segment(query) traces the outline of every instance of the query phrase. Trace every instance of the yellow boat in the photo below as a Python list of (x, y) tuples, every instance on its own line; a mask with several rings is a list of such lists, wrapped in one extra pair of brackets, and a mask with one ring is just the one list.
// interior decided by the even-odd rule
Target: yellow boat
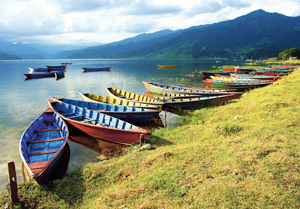
[(121, 90), (114, 88), (106, 88), (108, 93), (110, 97), (115, 99), (123, 103), (130, 103), (132, 102), (139, 103), (142, 105), (149, 105), (158, 107), (160, 109), (163, 107), (164, 103), (164, 102), (159, 101), (159, 100), (148, 97), (130, 92), (124, 91), (126, 90)]
[(139, 107), (146, 108), (157, 109), (157, 106), (150, 105), (148, 104), (144, 104), (139, 102), (131, 101), (127, 101), (114, 98), (110, 97), (107, 97), (99, 95), (94, 94), (86, 93), (79, 92), (79, 93), (83, 100), (87, 102), (102, 103), (106, 103), (110, 104), (127, 106), (134, 107)]
[(171, 69), (175, 69), (177, 65), (157, 65), (158, 67), (158, 69), (167, 68)]

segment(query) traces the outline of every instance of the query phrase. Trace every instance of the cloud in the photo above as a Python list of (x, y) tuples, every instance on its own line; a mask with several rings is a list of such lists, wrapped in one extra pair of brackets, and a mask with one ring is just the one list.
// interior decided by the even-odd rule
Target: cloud
[(216, 12), (222, 9), (222, 5), (217, 1), (208, 1), (210, 2), (206, 2), (199, 4), (195, 5), (190, 9), (184, 14), (188, 17), (192, 17), (199, 14), (212, 13)]
[(171, 14), (177, 14), (183, 11), (183, 8), (177, 5), (167, 4), (155, 4), (152, 2), (148, 0), (144, 0), (142, 1), (137, 1), (133, 3), (135, 4), (131, 4), (131, 7), (125, 13), (125, 14), (129, 15), (142, 16), (153, 15), (157, 15), (166, 14), (164, 15)]
[(300, 16), (300, 8), (296, 9), (298, 10), (295, 10), (293, 14), (291, 15), (295, 17), (296, 17)]
[(251, 6), (252, 2), (250, 1), (246, 1), (246, 2), (239, 0), (223, 0), (222, 3), (222, 4), (224, 7), (227, 6), (233, 8), (245, 8)]

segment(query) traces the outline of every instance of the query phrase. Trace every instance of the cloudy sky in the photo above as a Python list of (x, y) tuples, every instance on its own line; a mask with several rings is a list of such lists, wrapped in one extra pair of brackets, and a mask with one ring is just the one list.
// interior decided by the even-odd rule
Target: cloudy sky
[(300, 16), (300, 1), (298, 0), (232, 0), (0, 0), (0, 40), (3, 41), (45, 44), (80, 44), (103, 43), (109, 43), (138, 35), (142, 33), (150, 33), (165, 29), (184, 29), (193, 26), (220, 22), (226, 20), (230, 20), (249, 13), (258, 9), (262, 9), (268, 12), (275, 12), (283, 14), (287, 16)]

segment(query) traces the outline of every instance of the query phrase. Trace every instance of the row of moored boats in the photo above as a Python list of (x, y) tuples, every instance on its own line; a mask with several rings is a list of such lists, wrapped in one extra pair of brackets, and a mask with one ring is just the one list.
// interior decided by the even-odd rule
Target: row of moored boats
[[(159, 113), (167, 108), (194, 109), (220, 104), (229, 100), (239, 98), (243, 93), (240, 85), (251, 83), (251, 87), (259, 87), (259, 84), (267, 85), (274, 82), (280, 78), (280, 76), (266, 77), (266, 75), (256, 76), (255, 78), (248, 74), (236, 74), (222, 75), (221, 74), (211, 75), (210, 81), (226, 83), (222, 87), (217, 89), (197, 88), (190, 88), (175, 86), (171, 86), (157, 83), (143, 82), (147, 89), (156, 95), (147, 94), (141, 95), (131, 92), (114, 88), (106, 88), (110, 97), (83, 92), (78, 92), (83, 100), (78, 100), (54, 97), (48, 100), (49, 108), (33, 121), (24, 132), (20, 140), (19, 150), (22, 161), (30, 176), (39, 183), (43, 183), (51, 178), (56, 167), (64, 153), (69, 135), (69, 125), (80, 130), (93, 137), (116, 143), (124, 144), (143, 143), (151, 132), (140, 127), (136, 124), (146, 123), (157, 117)], [(232, 83), (239, 83), (239, 85), (227, 85)], [(243, 86), (243, 90), (248, 86)]]

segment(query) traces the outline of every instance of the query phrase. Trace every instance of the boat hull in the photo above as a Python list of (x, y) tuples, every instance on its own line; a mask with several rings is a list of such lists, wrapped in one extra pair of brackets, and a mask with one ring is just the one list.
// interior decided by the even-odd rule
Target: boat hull
[(84, 72), (88, 72), (103, 71), (110, 71), (110, 68), (112, 67), (107, 67), (103, 68), (83, 68)]
[(163, 68), (175, 69), (177, 65), (157, 65), (158, 69), (165, 69)]
[(251, 82), (222, 82), (214, 80), (205, 80), (203, 81), (208, 87), (215, 88), (248, 88), (252, 88), (263, 87), (268, 85), (272, 83), (268, 82), (259, 83)]
[(50, 77), (55, 77), (55, 71), (51, 72), (39, 73), (32, 73), (24, 74), (28, 80), (29, 79), (41, 78)]

